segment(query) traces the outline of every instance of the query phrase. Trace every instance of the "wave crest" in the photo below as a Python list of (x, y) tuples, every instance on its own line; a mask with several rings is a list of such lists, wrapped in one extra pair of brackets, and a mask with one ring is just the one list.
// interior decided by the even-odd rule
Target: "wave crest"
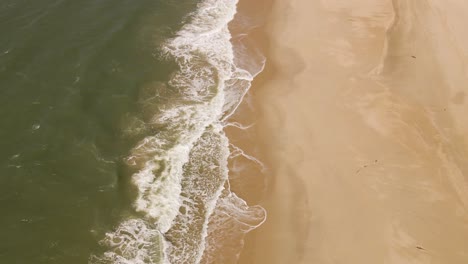
[[(192, 14), (190, 22), (181, 29), (174, 38), (167, 41), (161, 48), (164, 55), (178, 63), (178, 69), (167, 84), (159, 87), (169, 89), (175, 93), (166, 104), (148, 108), (148, 101), (142, 99), (142, 109), (155, 109), (153, 114), (147, 118), (147, 125), (156, 128), (156, 133), (141, 140), (132, 150), (126, 163), (138, 171), (132, 176), (132, 182), (138, 191), (134, 207), (144, 217), (125, 220), (114, 232), (109, 232), (101, 242), (109, 250), (102, 255), (91, 257), (90, 263), (201, 263), (213, 258), (217, 236), (212, 236), (213, 232), (234, 234), (233, 230), (237, 229), (237, 234), (248, 232), (263, 222), (266, 216), (262, 207), (250, 207), (227, 188), (228, 174), (227, 161), (229, 157), (229, 142), (223, 131), (223, 123), (236, 109), (249, 88), (253, 77), (251, 73), (236, 66), (228, 25), (236, 13), (237, 0), (205, 0), (199, 4), (196, 12)], [(240, 245), (243, 237), (238, 236)]]

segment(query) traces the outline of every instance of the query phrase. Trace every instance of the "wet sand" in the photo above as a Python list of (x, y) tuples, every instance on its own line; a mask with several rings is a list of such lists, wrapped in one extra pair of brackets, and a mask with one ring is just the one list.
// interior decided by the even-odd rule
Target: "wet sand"
[(276, 0), (267, 26), (269, 67), (260, 78), (266, 81), (252, 88), (253, 104), (257, 110), (255, 131), (262, 158), (268, 168), (266, 176), (267, 191), (260, 203), (268, 210), (268, 218), (264, 225), (249, 234), (240, 262), (246, 264), (307, 263), (334, 264), (417, 263), (468, 264), (468, 107), (465, 96), (468, 89), (468, 2), (452, 0), (415, 1), (411, 0), (320, 0)]

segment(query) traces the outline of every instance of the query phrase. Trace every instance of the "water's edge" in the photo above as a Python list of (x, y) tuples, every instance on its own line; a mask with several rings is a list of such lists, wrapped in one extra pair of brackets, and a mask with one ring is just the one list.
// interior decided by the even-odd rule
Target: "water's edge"
[[(244, 60), (243, 64), (248, 66), (243, 69), (236, 65), (235, 49), (231, 42), (231, 34), (228, 28), (236, 13), (237, 0), (205, 0), (200, 3), (197, 10), (190, 15), (189, 22), (171, 39), (162, 45), (161, 52), (167, 59), (175, 62), (179, 67), (168, 83), (160, 83), (153, 90), (169, 89), (177, 95), (167, 99), (166, 104), (152, 105), (150, 97), (142, 102), (153, 114), (146, 122), (158, 132), (154, 135), (145, 138), (133, 148), (125, 163), (137, 171), (132, 177), (132, 181), (138, 192), (134, 207), (141, 217), (124, 220), (113, 232), (107, 233), (101, 244), (108, 249), (104, 254), (91, 256), (90, 263), (221, 263), (235, 263), (242, 248), (242, 240), (245, 234), (265, 221), (266, 213), (261, 206), (248, 206), (246, 202), (230, 191), (228, 176), (228, 160), (231, 155), (229, 140), (223, 130), (228, 124), (229, 117), (234, 113), (248, 91), (254, 77), (263, 70), (265, 60), (248, 62)], [(216, 253), (223, 249), (222, 257)], [(225, 251), (226, 246), (230, 248), (230, 252)]]

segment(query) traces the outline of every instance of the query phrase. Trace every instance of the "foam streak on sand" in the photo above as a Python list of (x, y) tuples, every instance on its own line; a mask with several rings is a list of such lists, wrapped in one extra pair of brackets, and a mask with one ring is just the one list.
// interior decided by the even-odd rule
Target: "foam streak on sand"
[[(215, 235), (221, 232), (232, 239), (232, 243), (240, 244), (244, 234), (263, 222), (265, 215), (263, 208), (256, 206), (251, 207), (229, 190), (227, 182), (228, 176), (229, 141), (223, 131), (225, 121), (236, 109), (249, 88), (253, 78), (263, 67), (248, 71), (238, 67), (234, 61), (234, 51), (228, 24), (235, 16), (237, 0), (205, 0), (200, 2), (197, 11), (190, 16), (189, 21), (178, 33), (176, 37), (166, 42), (162, 49), (163, 54), (170, 60), (174, 60), (180, 67), (167, 84), (155, 88), (176, 90), (177, 95), (166, 103), (157, 105), (147, 123), (156, 128), (157, 133), (142, 140), (132, 151), (126, 162), (138, 171), (132, 176), (132, 180), (138, 191), (135, 208), (143, 217), (129, 219), (121, 223), (115, 232), (109, 232), (101, 243), (109, 249), (101, 256), (92, 256), (91, 263), (200, 263), (204, 256), (206, 263), (216, 258), (216, 248), (221, 243)], [(235, 261), (242, 247), (236, 247), (237, 252), (226, 254), (225, 258)], [(146, 98), (142, 98), (145, 105), (151, 105)]]
[(273, 177), (264, 204), (269, 213), (268, 221), (254, 233), (241, 263), (271, 264), (294, 263), (350, 263), (369, 264), (380, 263), (393, 264), (408, 263), (459, 264), (468, 263), (468, 164), (468, 104), (466, 100), (468, 77), (468, 41), (467, 26), (468, 2), (457, 0), (430, 0), (426, 1), (398, 0), (375, 1), (371, 0), (277, 0), (267, 29), (271, 42), (269, 60), (276, 66), (265, 70), (273, 74), (265, 78), (270, 80), (263, 87), (253, 89), (260, 114), (255, 126)]

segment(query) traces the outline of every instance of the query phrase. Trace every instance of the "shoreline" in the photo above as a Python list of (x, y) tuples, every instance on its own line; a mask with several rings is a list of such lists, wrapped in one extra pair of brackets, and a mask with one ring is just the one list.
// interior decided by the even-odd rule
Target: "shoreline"
[(266, 179), (267, 189), (260, 203), (269, 213), (265, 224), (247, 235), (239, 263), (273, 264), (278, 263), (464, 263), (468, 260), (468, 245), (467, 166), (463, 162), (468, 156), (468, 125), (461, 112), (468, 111), (464, 98), (468, 77), (462, 66), (466, 60), (468, 37), (464, 37), (462, 10), (468, 10), (468, 5), (442, 4), (432, 0), (425, 4), (400, 1), (328, 0), (317, 3), (300, 0), (290, 3), (278, 0), (274, 4), (268, 23), (264, 28), (267, 38), (258, 42), (266, 52), (267, 66), (254, 82), (251, 89), (256, 123), (253, 141), (259, 145), (259, 156), (269, 169)]
[[(256, 126), (256, 120), (258, 120), (258, 112), (253, 104), (252, 89), (255, 89), (268, 80), (265, 77), (272, 67), (267, 61), (263, 66), (263, 70), (259, 72), (251, 82), (251, 87), (236, 110), (226, 122), (231, 125), (225, 126), (224, 131), (231, 145), (231, 155), (238, 149), (244, 153), (229, 158), (229, 185), (231, 192), (243, 199), (250, 206), (257, 206), (263, 199), (266, 188), (265, 182), (267, 179), (268, 175), (264, 170), (264, 156), (257, 141)], [(231, 42), (235, 49), (240, 48), (255, 57), (257, 61), (259, 56), (264, 56), (267, 54), (266, 49), (269, 44), (265, 27), (267, 23), (274, 0), (262, 0), (253, 2), (244, 0), (239, 0), (237, 7), (237, 12), (234, 18), (229, 24), (229, 29), (232, 36)], [(259, 227), (245, 233), (242, 242), (243, 246), (238, 258), (239, 263), (242, 263), (245, 254), (249, 255), (249, 251), (253, 249), (252, 242), (252, 233)], [(230, 254), (230, 248), (222, 248), (217, 254)]]

